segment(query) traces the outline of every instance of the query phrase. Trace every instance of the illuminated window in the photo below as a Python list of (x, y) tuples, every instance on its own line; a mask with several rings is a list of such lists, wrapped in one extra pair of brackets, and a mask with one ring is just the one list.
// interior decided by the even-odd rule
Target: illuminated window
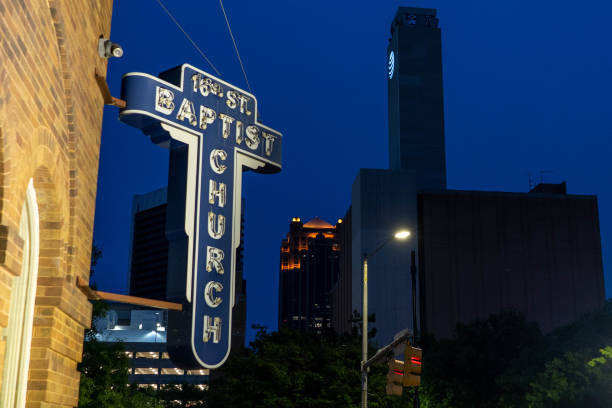
[(2, 386), (0, 390), (0, 407), (24, 407), (26, 402), (26, 395), (31, 342), (37, 279), (39, 252), (39, 216), (36, 195), (33, 185), (33, 179), (30, 179), (26, 192), (26, 198), (22, 208), (19, 229), (19, 235), (23, 240), (21, 274), (13, 278), (10, 299), (8, 326), (0, 331), (0, 336), (6, 339)]
[(159, 353), (157, 352), (136, 352), (135, 354), (135, 358), (139, 358), (158, 359), (159, 357)]
[(125, 354), (129, 359), (133, 358), (133, 352), (126, 351)]
[(180, 369), (176, 368), (162, 368), (161, 371), (161, 375), (183, 375), (184, 373), (184, 371)]
[(209, 370), (207, 369), (202, 369), (198, 370), (189, 370), (185, 373), (188, 375), (207, 375), (209, 374)]
[(169, 359), (170, 357), (169, 358), (169, 353), (165, 352), (163, 352), (162, 355), (162, 357), (160, 358), (165, 359)]
[(149, 388), (158, 389), (158, 385), (156, 384), (138, 384), (138, 388)]
[(157, 375), (158, 373), (158, 369), (156, 368), (151, 367), (149, 368), (136, 368), (135, 367), (134, 374), (141, 375)]

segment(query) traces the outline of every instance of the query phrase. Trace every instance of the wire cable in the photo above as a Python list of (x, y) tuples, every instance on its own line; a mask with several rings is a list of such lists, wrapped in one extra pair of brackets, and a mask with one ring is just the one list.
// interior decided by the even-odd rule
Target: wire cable
[(248, 88), (250, 93), (252, 93), (252, 92), (246, 73), (244, 66), (239, 53), (235, 39), (233, 35), (227, 15), (223, 5), (222, 0), (219, 0), (221, 8), (227, 24), (228, 30), (230, 34), (241, 68)]
[(170, 12), (163, 4), (160, 0), (156, 0), (159, 5), (182, 32), (200, 54), (213, 69), (219, 77), (221, 74), (218, 69), (214, 66), (210, 60), (197, 45), (182, 27)]

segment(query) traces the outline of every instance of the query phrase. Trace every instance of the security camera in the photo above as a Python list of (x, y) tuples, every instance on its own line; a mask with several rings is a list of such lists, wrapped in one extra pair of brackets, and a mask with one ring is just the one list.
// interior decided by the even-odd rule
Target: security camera
[(99, 44), (98, 49), (100, 57), (105, 58), (115, 57), (118, 58), (123, 55), (123, 51), (122, 47), (118, 44), (113, 42), (106, 38), (99, 38)]

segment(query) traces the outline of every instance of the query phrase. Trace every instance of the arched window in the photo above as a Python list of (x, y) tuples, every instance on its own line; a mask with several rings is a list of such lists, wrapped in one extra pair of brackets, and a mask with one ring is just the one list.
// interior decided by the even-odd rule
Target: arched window
[(37, 282), (39, 251), (39, 217), (35, 191), (32, 178), (27, 186), (26, 199), (22, 209), (18, 235), (24, 240), (21, 272), (20, 276), (14, 277), (12, 286), (8, 325), (6, 329), (6, 344), (2, 388), (0, 396), (0, 406), (8, 408), (25, 407), (33, 321)]

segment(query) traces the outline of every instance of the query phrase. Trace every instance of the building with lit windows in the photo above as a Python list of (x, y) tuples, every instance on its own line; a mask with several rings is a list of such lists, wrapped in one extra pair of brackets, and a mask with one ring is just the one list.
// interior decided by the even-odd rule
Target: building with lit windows
[(319, 333), (331, 327), (331, 315), (330, 292), (337, 280), (340, 248), (335, 231), (342, 220), (335, 226), (317, 217), (316, 217), (304, 224), (300, 218), (293, 218), (289, 226), (289, 232), (281, 244), (280, 255), (279, 304), (279, 328), (285, 327), (296, 329), (312, 329)]
[(157, 389), (163, 385), (178, 384), (187, 384), (194, 385), (203, 389), (208, 386), (209, 369), (193, 370), (182, 370), (173, 365), (166, 350), (167, 310), (162, 310), (137, 307), (121, 304), (110, 303), (110, 309), (105, 317), (97, 320), (95, 324), (99, 332), (98, 340), (102, 342), (123, 342), (129, 361), (129, 382), (143, 386), (149, 386)]

